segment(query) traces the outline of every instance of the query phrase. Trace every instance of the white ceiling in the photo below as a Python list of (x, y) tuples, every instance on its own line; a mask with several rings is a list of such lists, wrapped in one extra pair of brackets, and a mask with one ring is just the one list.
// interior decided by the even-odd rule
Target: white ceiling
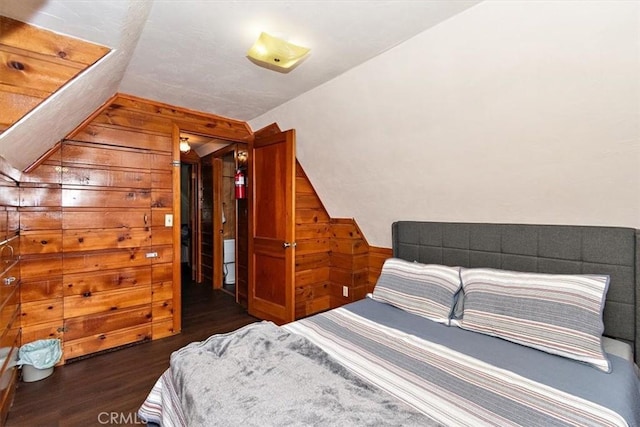
[[(153, 4), (119, 88), (122, 92), (241, 120), (249, 120), (327, 81), (475, 4), (478, 0), (458, 1), (444, 0), (416, 1), (213, 1), (155, 0)], [(128, 12), (128, 3), (121, 1), (23, 0), (3, 2), (1, 13), (65, 34), (112, 47), (118, 46), (123, 16)], [(277, 35), (311, 48), (310, 56), (297, 68), (287, 75), (258, 67), (246, 58), (246, 52), (262, 31)]]
[[(3, 0), (0, 4), (0, 14), (57, 32), (110, 47), (116, 54), (84, 73), (111, 83), (102, 87), (94, 81), (82, 87), (85, 75), (80, 76), (35, 110), (29, 115), (39, 119), (25, 126), (28, 117), (0, 135), (0, 155), (20, 170), (36, 160), (35, 153), (42, 154), (82, 121), (79, 116), (87, 117), (113, 93), (113, 80), (117, 91), (187, 108), (241, 120), (248, 121), (314, 88), (478, 3), (481, 0), (407, 0), (385, 1), (340, 0), (310, 1), (118, 0), (79, 1), (75, 0)], [(295, 43), (311, 48), (310, 56), (294, 70), (285, 74), (259, 67), (245, 57), (247, 51), (262, 31), (288, 39)], [(24, 146), (27, 134), (42, 147)], [(87, 87), (91, 87), (93, 99), (81, 99), (87, 92)], [(59, 115), (68, 108), (78, 113)], [(55, 117), (55, 128), (48, 124)]]
[[(471, 6), (478, 1), (252, 1), (155, 1), (120, 87), (120, 91), (173, 104), (247, 121), (329, 80)], [(310, 56), (290, 73), (284, 74), (258, 67), (246, 58), (246, 53), (262, 31), (289, 39), (297, 44), (311, 48)]]

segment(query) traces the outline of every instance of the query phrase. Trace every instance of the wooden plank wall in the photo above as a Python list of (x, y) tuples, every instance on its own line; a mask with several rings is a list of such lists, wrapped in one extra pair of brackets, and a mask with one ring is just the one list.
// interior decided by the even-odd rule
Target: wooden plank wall
[(2, 350), (2, 358), (0, 362), (0, 378), (2, 382), (0, 389), (0, 425), (4, 425), (15, 391), (18, 375), (18, 369), (14, 362), (18, 359), (18, 350), (21, 345), (20, 322), (19, 316), (21, 310), (19, 297), (21, 288), (20, 267), (20, 251), (18, 207), (19, 203), (19, 190), (17, 182), (0, 173), (0, 346)]
[[(296, 168), (296, 267), (295, 311), (296, 319), (364, 298), (367, 292), (372, 292), (385, 259), (391, 257), (391, 249), (374, 247), (369, 245), (353, 219), (330, 218), (301, 165), (297, 161)], [(343, 293), (344, 287), (348, 288), (346, 297)]]
[[(65, 360), (141, 340), (159, 338), (172, 334), (178, 314), (173, 293), (173, 248), (175, 235), (172, 229), (164, 227), (164, 217), (173, 211), (172, 168), (172, 140), (175, 127), (237, 141), (246, 141), (252, 133), (243, 122), (225, 119), (119, 94), (104, 109), (88, 119), (37, 166), (24, 175), (20, 190), (21, 242), (25, 250), (21, 270), (24, 285), (22, 323), (26, 342), (49, 337), (62, 337), (65, 347)], [(330, 218), (301, 166), (296, 164), (296, 319), (359, 299), (372, 290), (383, 262), (391, 255), (390, 249), (370, 247), (353, 219)], [(203, 188), (203, 245), (212, 231), (207, 188)], [(210, 281), (212, 262), (203, 250), (203, 274)], [(210, 181), (211, 165), (205, 157), (202, 162), (203, 184)], [(146, 253), (158, 253), (158, 258), (145, 258)]]
[(3, 113), (0, 117), (0, 133), (13, 124), (42, 101), (109, 52), (108, 48), (39, 28), (4, 16), (0, 16), (0, 55), (2, 67), (0, 74), (0, 109)]
[(201, 207), (201, 223), (202, 245), (201, 267), (203, 276), (204, 283), (213, 283), (213, 269), (214, 265), (213, 252), (214, 227), (213, 218), (213, 196), (214, 192), (213, 183), (213, 162), (214, 158), (212, 153), (202, 158), (201, 165), (202, 184)]
[(240, 122), (180, 109), (121, 94), (76, 130), (39, 165), (24, 175), (20, 190), (21, 244), (26, 248), (21, 270), (26, 280), (26, 291), (22, 297), (23, 308), (22, 323), (26, 341), (58, 336), (63, 339), (65, 360), (138, 341), (161, 338), (177, 332), (174, 326), (181, 316), (174, 297), (174, 255), (175, 227), (165, 227), (165, 215), (173, 213), (173, 173), (180, 173), (172, 164), (174, 128), (177, 124), (188, 130), (208, 130), (209, 134), (245, 139), (251, 135), (248, 127)]
[(21, 300), (22, 308), (21, 324), (24, 343), (47, 338), (63, 338), (63, 283), (62, 260), (62, 168), (60, 144), (38, 168), (22, 177), (20, 187), (20, 238), (23, 245), (21, 266), (22, 286)]

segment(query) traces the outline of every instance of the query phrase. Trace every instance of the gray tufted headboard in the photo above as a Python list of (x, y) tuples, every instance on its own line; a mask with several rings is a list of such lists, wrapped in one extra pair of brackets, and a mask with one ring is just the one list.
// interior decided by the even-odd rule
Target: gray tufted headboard
[(485, 267), (521, 271), (563, 274), (587, 273), (596, 274), (609, 274), (611, 278), (604, 311), (605, 335), (629, 342), (633, 346), (636, 364), (640, 358), (640, 250), (636, 250), (640, 245), (640, 234), (633, 228), (585, 226), (497, 224), (400, 221), (392, 224), (393, 255), (398, 258), (417, 262), (469, 267)]

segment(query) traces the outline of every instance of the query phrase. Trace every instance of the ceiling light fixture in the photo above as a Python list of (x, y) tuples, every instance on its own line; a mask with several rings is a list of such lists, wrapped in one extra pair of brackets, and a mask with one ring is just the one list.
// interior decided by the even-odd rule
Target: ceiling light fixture
[(186, 154), (187, 153), (191, 150), (191, 148), (188, 141), (189, 138), (187, 137), (180, 137), (179, 149), (181, 152)]
[(266, 33), (262, 32), (259, 38), (249, 50), (247, 55), (250, 60), (260, 66), (280, 72), (286, 73), (292, 70), (308, 53), (311, 49), (289, 43), (285, 40), (270, 35)]

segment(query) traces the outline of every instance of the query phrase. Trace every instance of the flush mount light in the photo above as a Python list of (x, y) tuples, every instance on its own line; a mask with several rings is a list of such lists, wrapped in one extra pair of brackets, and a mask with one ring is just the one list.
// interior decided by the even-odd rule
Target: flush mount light
[(191, 148), (188, 141), (189, 138), (187, 137), (180, 137), (179, 149), (181, 152), (186, 154), (187, 153), (191, 150)]
[(275, 37), (263, 32), (247, 53), (249, 59), (258, 65), (277, 71), (286, 73), (292, 70), (298, 62), (306, 56), (311, 49), (295, 45), (277, 37)]

